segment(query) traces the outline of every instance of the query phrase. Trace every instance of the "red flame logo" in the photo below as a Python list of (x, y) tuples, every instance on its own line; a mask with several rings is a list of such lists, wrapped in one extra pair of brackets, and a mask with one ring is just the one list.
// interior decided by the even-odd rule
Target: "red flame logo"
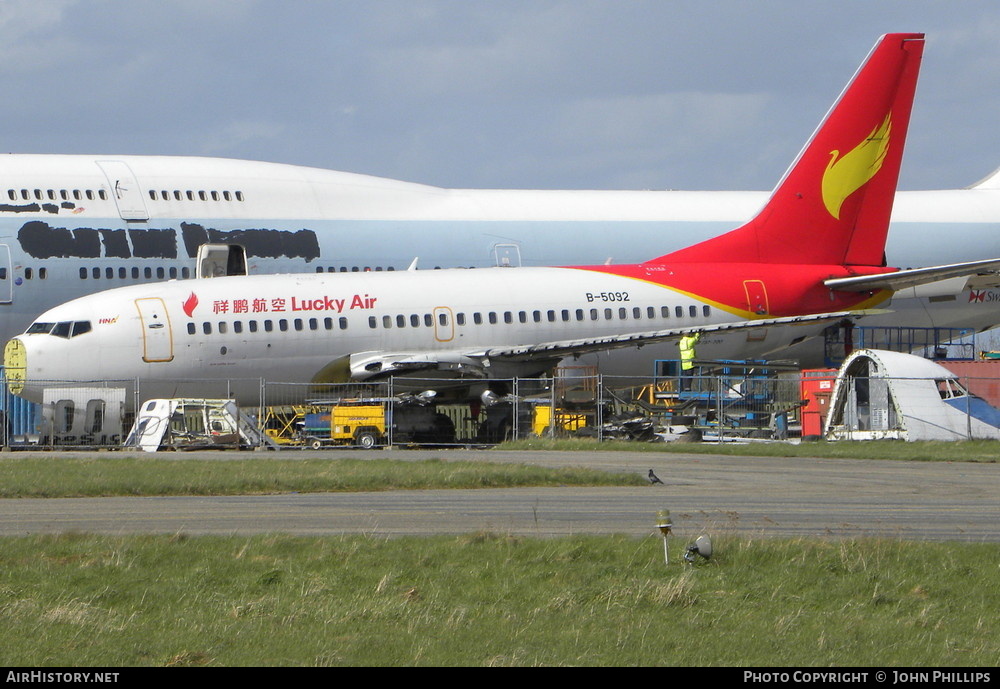
[(192, 317), (194, 309), (196, 308), (199, 302), (197, 296), (192, 292), (188, 299), (184, 302), (182, 306), (183, 310), (188, 317)]

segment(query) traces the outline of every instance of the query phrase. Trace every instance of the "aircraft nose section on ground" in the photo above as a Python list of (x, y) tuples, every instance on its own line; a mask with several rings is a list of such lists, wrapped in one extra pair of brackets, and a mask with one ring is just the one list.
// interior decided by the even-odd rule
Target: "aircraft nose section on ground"
[(23, 391), (27, 373), (27, 354), (25, 345), (20, 338), (12, 338), (6, 345), (4, 351), (4, 366), (6, 374), (6, 379), (9, 390), (12, 394), (18, 395)]

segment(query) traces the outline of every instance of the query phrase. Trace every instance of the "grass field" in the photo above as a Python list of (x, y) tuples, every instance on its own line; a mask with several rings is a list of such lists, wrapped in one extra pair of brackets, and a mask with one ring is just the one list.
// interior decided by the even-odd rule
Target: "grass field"
[(183, 460), (115, 455), (103, 456), (96, 453), (91, 457), (27, 456), (9, 455), (0, 460), (0, 498), (23, 497), (85, 497), (147, 495), (226, 495), (286, 492), (373, 491), (442, 488), (489, 488), (539, 486), (625, 486), (646, 484), (645, 478), (637, 474), (598, 471), (582, 468), (549, 468), (520, 464), (431, 459), (415, 462), (395, 460), (340, 457), (336, 459), (281, 459), (276, 457), (228, 460)]
[(955, 546), (891, 541), (717, 540), (714, 559), (697, 566), (681, 565), (676, 541), (670, 567), (664, 566), (660, 538), (586, 537), (538, 540), (472, 533), (461, 537), (374, 539), (366, 537), (104, 537), (81, 535), (11, 538), (0, 541), (0, 664), (9, 666), (334, 665), (585, 665), (878, 666), (883, 667), (996, 666), (1000, 657), (996, 545)]

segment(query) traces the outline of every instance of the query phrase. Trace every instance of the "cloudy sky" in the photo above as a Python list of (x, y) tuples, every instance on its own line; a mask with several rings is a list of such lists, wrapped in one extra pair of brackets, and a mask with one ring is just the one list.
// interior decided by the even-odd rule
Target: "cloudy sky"
[(992, 0), (838, 0), (735, 0), (701, 1), (633, 0), (344, 0), (3, 0), (0, 4), (0, 136), (8, 152), (209, 155), (313, 165), (452, 187), (644, 189), (770, 189), (882, 32), (923, 31), (928, 39), (901, 182), (902, 189), (968, 186), (1000, 166), (1000, 4)]

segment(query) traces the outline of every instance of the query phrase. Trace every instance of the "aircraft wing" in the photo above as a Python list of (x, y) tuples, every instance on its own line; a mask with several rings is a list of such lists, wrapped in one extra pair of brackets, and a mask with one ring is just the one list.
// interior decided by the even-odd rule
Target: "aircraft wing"
[(537, 362), (541, 371), (565, 357), (622, 348), (633, 347), (678, 339), (691, 333), (715, 333), (771, 327), (806, 325), (859, 317), (884, 311), (843, 311), (809, 315), (763, 319), (623, 334), (573, 340), (555, 341), (523, 345), (512, 345), (465, 351), (454, 350), (410, 352), (392, 352), (376, 351), (355, 353), (328, 366), (313, 382), (328, 382), (335, 369), (347, 374), (347, 379), (359, 381), (383, 378), (393, 375), (418, 375), (431, 372), (446, 373), (456, 377), (490, 377), (492, 366), (505, 363), (518, 364), (526, 362)]
[(695, 333), (713, 333), (781, 326), (791, 326), (863, 316), (875, 311), (842, 311), (819, 314), (743, 321), (737, 322), (625, 334), (575, 340), (559, 341), (520, 346), (490, 348), (483, 353), (487, 358), (501, 358), (514, 361), (531, 359), (537, 357), (556, 358), (629, 347), (639, 347), (650, 344), (679, 339), (684, 336)]
[(895, 292), (931, 283), (958, 278), (974, 279), (992, 276), (1000, 285), (1000, 259), (983, 260), (923, 268), (902, 270), (886, 274), (829, 279), (824, 281), (825, 286), (835, 290), (860, 292), (876, 290), (890, 290)]

